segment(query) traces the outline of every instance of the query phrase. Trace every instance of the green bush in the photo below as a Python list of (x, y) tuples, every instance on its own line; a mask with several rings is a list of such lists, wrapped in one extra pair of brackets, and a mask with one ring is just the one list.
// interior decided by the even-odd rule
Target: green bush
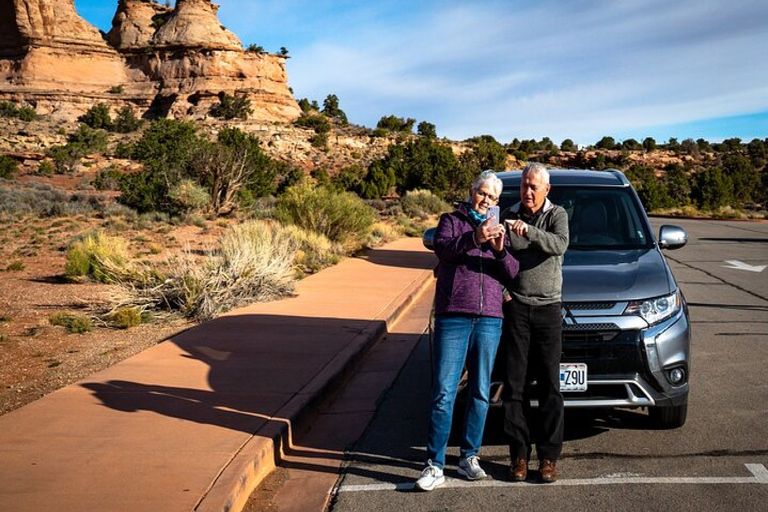
[(7, 101), (0, 102), (0, 117), (17, 118), (23, 121), (32, 121), (38, 117), (36, 112), (32, 107), (26, 106), (17, 107), (15, 104)]
[(325, 187), (313, 188), (308, 182), (287, 189), (278, 199), (275, 212), (275, 217), (287, 224), (293, 224), (324, 235), (334, 242), (338, 242), (350, 250), (354, 250), (360, 246), (366, 238), (375, 220), (375, 212), (356, 195), (346, 192), (336, 192)]
[(138, 119), (133, 111), (130, 107), (126, 106), (119, 110), (112, 125), (112, 131), (119, 133), (130, 133), (139, 129), (142, 124), (142, 120)]
[(377, 124), (377, 129), (379, 129), (396, 132), (411, 133), (416, 120), (410, 118), (406, 119), (394, 116), (393, 114), (388, 116), (382, 116)]
[(101, 170), (93, 180), (93, 186), (98, 190), (118, 190), (120, 186), (120, 181), (123, 175), (119, 170), (112, 166), (108, 167), (108, 168)]
[(42, 176), (49, 176), (53, 175), (55, 171), (55, 167), (52, 161), (48, 160), (44, 160), (40, 162), (37, 171), (36, 169), (36, 174)]
[(78, 279), (88, 276), (99, 282), (108, 283), (113, 283), (121, 280), (124, 275), (128, 273), (127, 266), (129, 260), (127, 242), (121, 238), (109, 236), (100, 231), (78, 238), (70, 244), (66, 254), (65, 276), (70, 279)]
[(0, 178), (7, 179), (12, 179), (18, 171), (18, 162), (14, 159), (5, 155), (0, 155)]
[(7, 271), (19, 271), (24, 270), (25, 266), (25, 265), (22, 261), (18, 260), (16, 260), (7, 265), (5, 269)]
[(93, 327), (91, 319), (89, 317), (82, 315), (77, 315), (70, 313), (60, 312), (50, 315), (49, 319), (50, 325), (62, 326), (66, 328), (68, 332), (79, 334), (85, 333), (91, 331)]
[(141, 139), (131, 146), (131, 157), (143, 163), (144, 171), (125, 175), (120, 181), (120, 202), (142, 213), (153, 211), (177, 213), (175, 204), (167, 197), (171, 188), (185, 178), (194, 178), (193, 167), (201, 142), (196, 133), (196, 126), (190, 122), (161, 119), (153, 121), (143, 133)]
[(427, 190), (414, 190), (407, 192), (405, 196), (401, 199), (401, 205), (404, 212), (411, 217), (421, 218), (425, 218), (431, 215), (438, 215), (445, 212), (450, 211), (451, 207), (447, 202)]
[(109, 106), (105, 103), (100, 103), (90, 108), (86, 113), (78, 117), (78, 121), (94, 129), (100, 129), (111, 130), (112, 126), (112, 123)]
[(215, 117), (222, 118), (226, 120), (239, 119), (247, 119), (253, 112), (250, 101), (246, 96), (240, 95), (231, 96), (222, 92), (219, 96), (220, 102), (212, 107), (210, 113)]
[(140, 325), (142, 322), (142, 317), (141, 313), (137, 308), (131, 307), (122, 307), (106, 315), (106, 320), (112, 325), (117, 328), (126, 329)]

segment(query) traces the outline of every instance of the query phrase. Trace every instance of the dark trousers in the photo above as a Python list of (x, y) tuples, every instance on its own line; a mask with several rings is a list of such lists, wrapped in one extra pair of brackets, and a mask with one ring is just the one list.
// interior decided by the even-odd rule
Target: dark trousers
[[(560, 303), (542, 306), (529, 306), (514, 300), (505, 304), (504, 341), (506, 352), (506, 363), (505, 432), (508, 436), (512, 460), (521, 457), (531, 458), (532, 444), (536, 445), (538, 459), (558, 460), (562, 450), (564, 425), (564, 405), (559, 383), (559, 366), (562, 348), (562, 311)], [(531, 410), (527, 383), (533, 380), (537, 381), (536, 394), (539, 406), (537, 411)]]

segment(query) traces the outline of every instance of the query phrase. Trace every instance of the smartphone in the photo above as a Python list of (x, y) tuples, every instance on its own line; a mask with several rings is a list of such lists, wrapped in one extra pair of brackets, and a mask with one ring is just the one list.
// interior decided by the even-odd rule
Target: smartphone
[(500, 207), (496, 206), (487, 207), (486, 218), (490, 219), (489, 225), (494, 226), (499, 224)]

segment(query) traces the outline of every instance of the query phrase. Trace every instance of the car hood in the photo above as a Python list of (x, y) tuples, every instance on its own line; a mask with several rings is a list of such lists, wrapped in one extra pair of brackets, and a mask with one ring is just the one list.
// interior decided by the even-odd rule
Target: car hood
[(676, 286), (669, 270), (660, 252), (655, 249), (637, 250), (568, 250), (564, 256), (563, 271), (563, 302), (623, 301), (644, 299), (671, 294)]

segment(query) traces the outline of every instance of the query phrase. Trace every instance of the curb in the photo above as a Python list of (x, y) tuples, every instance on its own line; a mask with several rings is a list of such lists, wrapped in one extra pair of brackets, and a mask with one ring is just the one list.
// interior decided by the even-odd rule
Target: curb
[(353, 372), (358, 363), (427, 289), (434, 278), (432, 268), (421, 272), (402, 293), (387, 306), (320, 372), (301, 390), (286, 403), (270, 421), (250, 437), (216, 477), (211, 486), (195, 507), (194, 511), (207, 512), (232, 512), (242, 510), (254, 490), (279, 464), (283, 458), (285, 447), (292, 448), (293, 431), (300, 430), (312, 416), (318, 405), (341, 386)]

